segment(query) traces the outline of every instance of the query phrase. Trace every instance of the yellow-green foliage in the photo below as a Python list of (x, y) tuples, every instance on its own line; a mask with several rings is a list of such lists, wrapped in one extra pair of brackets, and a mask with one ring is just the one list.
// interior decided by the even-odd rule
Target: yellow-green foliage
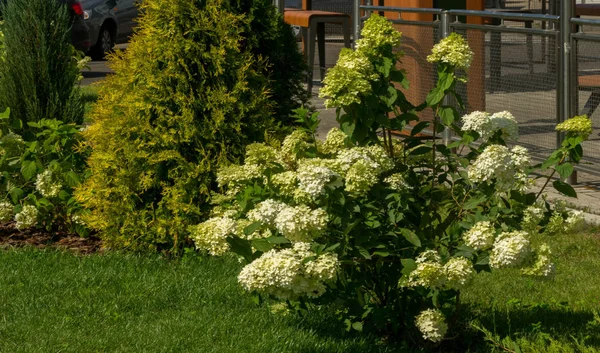
[(218, 164), (239, 160), (247, 143), (263, 139), (265, 132), (274, 129), (271, 109), (265, 89), (265, 78), (254, 70), (257, 58), (240, 50), (242, 25), (247, 21), (242, 15), (235, 15), (225, 10), (221, 0), (146, 0), (136, 34), (125, 52), (119, 52), (110, 58), (110, 64), (115, 73), (106, 80), (99, 93), (99, 100), (91, 113), (93, 123), (84, 134), (93, 150), (88, 162), (92, 174), (76, 193), (76, 199), (91, 211), (86, 220), (89, 226), (98, 230), (108, 246), (137, 249), (162, 249), (180, 246), (186, 237), (186, 225), (196, 224), (204, 218), (210, 193), (214, 186), (214, 173)]

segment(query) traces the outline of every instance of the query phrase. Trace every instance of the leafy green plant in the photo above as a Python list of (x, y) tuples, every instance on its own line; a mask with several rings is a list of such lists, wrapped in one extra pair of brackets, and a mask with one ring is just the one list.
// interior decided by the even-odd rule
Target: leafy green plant
[[(0, 138), (0, 150), (2, 154), (0, 161), (0, 185), (6, 192), (5, 201), (1, 203), (3, 221), (15, 219), (17, 229), (41, 226), (49, 230), (62, 230), (71, 231), (85, 237), (88, 233), (87, 228), (81, 219), (82, 209), (72, 196), (73, 188), (80, 184), (84, 173), (86, 153), (81, 148), (82, 137), (78, 127), (74, 124), (66, 124), (57, 120), (42, 120), (38, 122), (29, 122), (28, 126), (35, 139), (27, 140), (11, 131)], [(1, 121), (10, 119), (8, 110), (0, 116)]]
[(221, 0), (202, 2), (191, 0), (160, 1), (151, 0), (143, 3), (137, 31), (126, 52), (118, 52), (108, 60), (115, 73), (106, 80), (99, 92), (99, 100), (90, 114), (93, 125), (84, 133), (92, 150), (88, 163), (91, 175), (77, 191), (76, 197), (90, 212), (86, 219), (90, 226), (98, 230), (108, 246), (131, 249), (179, 249), (186, 241), (186, 227), (205, 219), (212, 193), (215, 187), (214, 174), (219, 164), (239, 161), (246, 144), (264, 140), (265, 134), (278, 132), (267, 90), (267, 78), (258, 69), (266, 61), (243, 50), (244, 30), (250, 21), (244, 16), (231, 13)]
[(4, 20), (3, 28), (4, 38), (3, 62), (0, 66), (0, 107), (12, 109), (11, 118), (3, 123), (2, 130), (5, 134), (9, 130), (31, 139), (28, 122), (57, 119), (68, 123), (81, 124), (83, 117), (83, 106), (78, 85), (79, 69), (74, 59), (77, 52), (71, 44), (71, 18), (66, 5), (55, 0), (13, 0), (0, 4)]
[[(309, 303), (337, 302), (350, 330), (374, 329), (419, 340), (414, 334), (419, 330), (423, 339), (436, 343), (444, 340), (460, 312), (460, 291), (467, 287), (478, 272), (519, 267), (525, 275), (551, 277), (554, 270), (551, 252), (540, 232), (553, 216), (560, 217), (562, 230), (574, 228), (583, 221), (581, 215), (554, 210), (534, 193), (529, 192), (531, 165), (528, 151), (520, 146), (506, 147), (518, 139), (518, 125), (510, 112), (495, 113), (475, 112), (460, 118), (455, 108), (444, 104), (444, 97), (455, 94), (456, 72), (469, 66), (472, 53), (462, 36), (453, 35), (436, 44), (429, 59), (437, 64), (438, 82), (423, 104), (417, 107), (406, 102), (396, 84), (406, 83), (402, 72), (394, 67), (399, 57), (391, 50), (398, 44), (399, 36), (385, 18), (374, 15), (366, 22), (356, 51), (345, 51), (326, 79), (324, 92), (329, 98), (328, 105), (337, 107), (341, 130), (333, 129), (322, 144), (314, 139), (315, 117), (298, 110), (299, 118), (306, 123), (306, 128), (295, 131), (279, 145), (254, 144), (247, 147), (245, 164), (220, 169), (217, 177), (222, 193), (216, 200), (212, 218), (189, 229), (197, 248), (216, 256), (232, 251), (249, 262), (237, 277), (244, 288), (257, 294), (273, 296), (301, 310)], [(565, 168), (562, 156), (577, 153), (579, 144), (589, 133), (585, 118), (574, 118), (562, 127), (567, 133), (567, 141), (558, 155), (553, 155), (543, 167)], [(416, 112), (430, 107), (436, 115), (433, 121), (417, 121), (408, 137), (401, 142), (390, 137), (390, 130), (403, 127), (417, 118)], [(446, 128), (455, 132), (460, 138), (446, 147), (434, 136)], [(433, 131), (434, 137), (428, 141), (415, 137), (416, 133), (428, 128)], [(558, 191), (571, 192), (559, 182)]]

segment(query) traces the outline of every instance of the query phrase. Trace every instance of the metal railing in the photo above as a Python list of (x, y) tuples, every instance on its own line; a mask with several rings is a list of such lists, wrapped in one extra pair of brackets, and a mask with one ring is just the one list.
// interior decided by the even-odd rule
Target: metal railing
[[(563, 1), (560, 10), (561, 16), (553, 15), (493, 11), (451, 10), (360, 5), (360, 0), (354, 0), (353, 29), (355, 39), (359, 39), (362, 22), (375, 12), (387, 14), (390, 21), (397, 25), (435, 27), (435, 41), (459, 31), (480, 47), (476, 49), (483, 57), (471, 71), (475, 70), (481, 79), (479, 84), (484, 92), (483, 102), (468, 105), (467, 111), (475, 110), (478, 104), (484, 108), (513, 111), (522, 128), (525, 145), (541, 157), (560, 145), (564, 136), (554, 130), (555, 124), (578, 114), (581, 98), (585, 97), (578, 86), (578, 63), (585, 59), (587, 74), (597, 69), (599, 86), (587, 99), (586, 107), (595, 104), (600, 106), (600, 20), (573, 18), (573, 10), (569, 1)], [(600, 138), (591, 138), (584, 145), (587, 164), (577, 167), (583, 172), (600, 176)], [(584, 56), (578, 54), (577, 45), (586, 42), (598, 43), (598, 51), (590, 53), (588, 49)], [(470, 103), (468, 96), (473, 89), (470, 80), (465, 87), (460, 88), (466, 96), (464, 100)], [(428, 20), (414, 20), (414, 14), (431, 15)], [(431, 75), (432, 67), (423, 66), (422, 75)], [(584, 27), (591, 26), (596, 30), (584, 31)], [(594, 129), (600, 126), (594, 118)], [(577, 182), (576, 174), (570, 182)], [(398, 17), (388, 15), (396, 12)], [(597, 104), (590, 100), (598, 98)], [(430, 40), (427, 35), (420, 37)], [(587, 86), (585, 92), (591, 92)], [(597, 113), (600, 119), (600, 108)], [(451, 136), (444, 136), (446, 140)]]

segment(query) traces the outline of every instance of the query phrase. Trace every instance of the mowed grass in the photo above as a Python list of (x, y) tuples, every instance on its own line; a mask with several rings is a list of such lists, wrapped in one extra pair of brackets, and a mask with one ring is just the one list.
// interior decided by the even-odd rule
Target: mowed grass
[[(450, 332), (454, 339), (439, 346), (405, 348), (402, 344), (385, 342), (377, 337), (356, 333), (346, 333), (329, 309), (315, 310), (305, 317), (272, 313), (268, 303), (257, 306), (238, 284), (236, 278), (242, 265), (232, 258), (205, 258), (195, 256), (172, 260), (156, 255), (138, 255), (115, 253), (81, 256), (59, 251), (26, 249), (0, 251), (0, 352), (285, 352), (375, 352), (600, 352), (600, 305), (600, 237), (593, 231), (582, 234), (557, 236), (549, 239), (556, 255), (558, 276), (552, 281), (521, 277), (516, 270), (480, 275), (471, 288), (462, 294), (463, 309), (459, 332)], [(492, 342), (486, 342), (484, 334), (473, 326), (485, 327)]]
[(0, 252), (0, 352), (257, 352), (392, 352), (391, 348), (377, 345), (377, 339), (344, 334), (334, 319), (318, 312), (309, 319), (272, 314), (269, 305), (257, 306), (238, 284), (236, 278), (241, 266), (236, 260), (229, 258), (204, 259), (196, 257), (188, 261), (171, 261), (158, 256), (139, 256), (114, 253), (105, 255), (77, 256), (59, 251), (16, 250)]

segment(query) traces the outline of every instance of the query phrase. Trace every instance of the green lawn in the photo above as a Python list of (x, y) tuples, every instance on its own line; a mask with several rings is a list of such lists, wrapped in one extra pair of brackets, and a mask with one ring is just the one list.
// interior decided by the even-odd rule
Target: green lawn
[[(159, 256), (110, 253), (102, 255), (80, 256), (49, 250), (20, 249), (0, 251), (0, 352), (300, 352), (410, 352), (397, 344), (383, 343), (375, 337), (345, 333), (327, 309), (314, 312), (306, 318), (273, 314), (268, 305), (256, 306), (237, 284), (236, 277), (241, 265), (233, 258), (202, 258), (198, 256), (187, 257), (182, 260), (169, 260)], [(593, 312), (600, 309), (600, 239), (598, 235), (582, 234), (556, 237), (550, 240), (557, 256), (558, 274), (552, 282), (523, 278), (512, 272), (480, 275), (472, 289), (463, 294), (464, 329), (460, 337), (433, 350), (444, 352), (490, 352), (494, 351), (553, 352), (600, 352), (600, 318)], [(470, 327), (482, 323), (504, 348), (496, 349), (484, 342), (484, 334)], [(520, 348), (513, 347), (516, 341)]]

